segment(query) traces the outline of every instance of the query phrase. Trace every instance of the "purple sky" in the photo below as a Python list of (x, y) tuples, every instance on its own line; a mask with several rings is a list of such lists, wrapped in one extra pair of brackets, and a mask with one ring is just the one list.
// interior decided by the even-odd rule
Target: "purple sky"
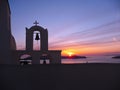
[(37, 20), (43, 28), (47, 28), (49, 32), (49, 49), (62, 49), (64, 54), (65, 51), (70, 51), (78, 54), (97, 53), (105, 52), (107, 53), (116, 52), (120, 52), (120, 0), (9, 0), (12, 14), (11, 13), (12, 25), (12, 32), (16, 40), (17, 44), (17, 49), (24, 49), (25, 47), (25, 27), (31, 28), (29, 27), (33, 26), (33, 21)]

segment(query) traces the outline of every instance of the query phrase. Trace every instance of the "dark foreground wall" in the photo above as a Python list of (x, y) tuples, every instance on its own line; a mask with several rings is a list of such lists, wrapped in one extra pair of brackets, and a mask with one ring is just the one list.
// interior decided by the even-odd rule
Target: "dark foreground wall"
[(120, 64), (78, 64), (74, 65), (28, 65), (24, 66), (8, 65), (0, 65), (0, 90), (120, 90)]

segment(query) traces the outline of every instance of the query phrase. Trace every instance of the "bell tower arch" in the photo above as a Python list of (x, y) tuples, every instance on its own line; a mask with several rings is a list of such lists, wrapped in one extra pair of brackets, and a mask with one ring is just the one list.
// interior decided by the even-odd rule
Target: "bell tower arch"
[[(31, 56), (32, 58), (31, 62), (33, 62), (30, 64), (42, 64), (41, 62), (47, 63), (48, 60), (49, 62), (49, 64), (61, 64), (61, 50), (48, 50), (48, 30), (43, 28), (43, 27), (36, 25), (38, 24), (37, 21), (34, 23), (35, 25), (29, 28), (26, 28), (26, 50), (18, 50), (13, 52), (14, 56), (13, 60), (17, 60), (18, 62), (16, 63), (20, 64), (18, 63), (22, 61), (18, 60), (20, 59), (20, 56), (26, 54)], [(34, 40), (38, 40), (40, 43), (40, 50), (34, 50), (33, 46), (34, 44)], [(34, 39), (35, 34), (36, 36)]]
[[(33, 41), (34, 37), (33, 39), (34, 33), (36, 31), (40, 33), (37, 33), (36, 34), (36, 38), (34, 39), (41, 41), (40, 42), (40, 50), (43, 51), (48, 51), (48, 30), (43, 28), (42, 27), (37, 25), (39, 23), (35, 22), (35, 24), (34, 22), (35, 26), (32, 26), (32, 27), (28, 29), (27, 27), (26, 30), (26, 50), (29, 51), (33, 51)], [(40, 38), (38, 35), (40, 34)], [(39, 39), (40, 39), (41, 40), (39, 40)]]

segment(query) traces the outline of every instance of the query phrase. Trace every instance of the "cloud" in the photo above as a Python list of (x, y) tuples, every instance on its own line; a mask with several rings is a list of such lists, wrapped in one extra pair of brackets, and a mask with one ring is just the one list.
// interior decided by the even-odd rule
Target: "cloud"
[[(119, 43), (120, 39), (120, 20), (116, 20), (118, 21), (115, 21), (108, 23), (92, 28), (88, 29), (73, 33), (70, 34), (61, 38), (62, 37), (57, 37), (61, 39), (48, 43), (50, 44), (50, 48), (58, 48), (56, 47), (60, 48), (65, 47), (63, 48), (67, 47), (65, 48), (70, 47), (86, 47), (101, 46), (99, 45), (107, 47), (107, 45), (111, 45), (115, 44), (113, 43), (113, 39), (115, 41), (116, 39)], [(117, 37), (115, 38), (112, 37)]]

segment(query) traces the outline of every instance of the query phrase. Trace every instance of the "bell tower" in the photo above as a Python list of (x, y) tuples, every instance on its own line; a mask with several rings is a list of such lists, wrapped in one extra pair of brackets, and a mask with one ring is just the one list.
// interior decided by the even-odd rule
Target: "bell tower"
[[(11, 13), (9, 5), (8, 0), (0, 0), (0, 64), (19, 64), (21, 58), (20, 57), (20, 56), (25, 55), (26, 55), (26, 54), (31, 56), (32, 58), (32, 64), (40, 64), (40, 63), (43, 59), (45, 63), (46, 61), (44, 60), (48, 59), (51, 65), (52, 64), (57, 64), (55, 63), (60, 64), (61, 62), (61, 50), (48, 50), (48, 30), (43, 28), (44, 27), (38, 26), (38, 22), (37, 21), (33, 24), (36, 24), (30, 28), (26, 28), (26, 50), (16, 50), (16, 43), (14, 38), (11, 33), (11, 20), (10, 22), (11, 17)], [(33, 48), (33, 46), (34, 42), (33, 44), (34, 39), (35, 39), (35, 40), (40, 41), (40, 50), (35, 51)], [(34, 31), (38, 33), (35, 33), (36, 37), (34, 38)]]
[(10, 22), (11, 17), (11, 13), (9, 5), (8, 0), (0, 0), (0, 64), (12, 64), (13, 62), (11, 60), (11, 56), (12, 58), (11, 54), (11, 50), (16, 49), (15, 40), (11, 33), (11, 20)]
[[(48, 51), (48, 30), (43, 28), (43, 27), (37, 25), (38, 23), (36, 20), (34, 24), (36, 24), (30, 28), (31, 29), (26, 28), (26, 50), (29, 51), (33, 51), (33, 41), (34, 37), (33, 39), (33, 34), (37, 34), (36, 35), (35, 41), (36, 40), (40, 41), (40, 50), (43, 51)], [(34, 33), (34, 31), (40, 32), (38, 33)], [(40, 33), (40, 37), (39, 35)]]

